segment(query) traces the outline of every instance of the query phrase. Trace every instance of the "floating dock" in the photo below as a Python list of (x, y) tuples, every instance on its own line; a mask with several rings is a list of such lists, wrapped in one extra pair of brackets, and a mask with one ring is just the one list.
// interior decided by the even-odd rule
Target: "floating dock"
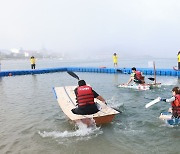
[[(92, 67), (60, 67), (58, 68), (46, 68), (42, 69), (28, 70), (15, 70), (1, 71), (0, 73), (0, 77), (10, 76), (23, 75), (41, 74), (47, 73), (62, 72), (68, 71), (79, 72), (86, 72), (103, 73), (114, 73), (130, 74), (131, 72), (131, 68), (110, 68), (102, 67), (104, 68)], [(156, 69), (156, 75), (169, 76), (176, 76), (180, 77), (180, 71), (178, 71), (171, 69)], [(153, 75), (154, 73), (154, 72), (153, 68), (137, 68), (137, 70), (141, 71), (145, 75)]]

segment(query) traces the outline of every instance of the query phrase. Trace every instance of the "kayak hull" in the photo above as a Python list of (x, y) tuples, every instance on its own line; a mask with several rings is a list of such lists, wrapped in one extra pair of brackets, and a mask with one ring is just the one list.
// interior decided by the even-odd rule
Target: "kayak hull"
[(93, 124), (100, 125), (107, 124), (111, 122), (112, 122), (113, 118), (114, 120), (115, 115), (106, 115), (108, 116), (103, 116), (91, 118), (85, 118), (77, 120), (72, 121), (75, 123), (81, 122), (87, 125), (88, 126), (95, 125)]
[(135, 84), (131, 85), (121, 84), (117, 86), (120, 88), (127, 88), (131, 89), (144, 90), (149, 90), (150, 89), (150, 85), (146, 84)]
[(155, 83), (157, 84), (152, 83), (154, 84), (151, 83), (146, 84), (150, 86), (150, 89), (155, 88), (160, 88), (161, 87), (161, 83)]
[(109, 123), (112, 121), (116, 114), (120, 113), (119, 112), (106, 105), (100, 101), (96, 99), (95, 98), (95, 102), (97, 102), (98, 106), (99, 109), (100, 107), (100, 111), (94, 114), (88, 115), (79, 115), (72, 113), (71, 109), (76, 108), (76, 99), (75, 95), (74, 90), (76, 87), (77, 86), (67, 86), (65, 87), (55, 87), (54, 90), (55, 95), (57, 99), (59, 105), (62, 110), (70, 120), (76, 123), (79, 122), (81, 122), (88, 125), (88, 126), (94, 123), (97, 125), (99, 125)]
[(122, 84), (118, 85), (118, 87), (123, 88), (135, 89), (140, 90), (148, 90), (153, 88), (157, 88), (161, 87), (161, 83), (151, 84), (153, 83), (150, 83), (146, 84), (134, 84), (130, 85)]

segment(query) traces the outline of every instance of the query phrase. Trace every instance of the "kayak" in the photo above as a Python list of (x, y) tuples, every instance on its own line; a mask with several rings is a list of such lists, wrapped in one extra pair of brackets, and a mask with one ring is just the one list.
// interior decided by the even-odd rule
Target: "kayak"
[(150, 89), (155, 88), (160, 88), (161, 87), (161, 83), (155, 83), (157, 84), (153, 83), (148, 83), (147, 85), (151, 86), (150, 87)]
[(172, 118), (172, 113), (168, 112), (163, 112), (161, 113), (159, 118), (165, 121), (167, 124), (172, 125), (179, 125), (180, 123), (180, 119), (178, 118)]
[(118, 87), (123, 88), (127, 88), (141, 90), (149, 90), (150, 89), (150, 85), (146, 84), (133, 84), (131, 85), (122, 84), (118, 85)]
[(122, 84), (118, 85), (118, 87), (123, 88), (127, 88), (141, 90), (148, 90), (153, 88), (157, 88), (161, 87), (161, 83), (159, 83), (153, 84), (155, 83), (151, 84), (153, 83), (149, 83), (147, 84), (134, 84), (130, 85)]
[(172, 118), (172, 113), (170, 112), (162, 112), (159, 117), (160, 119), (164, 120), (168, 120)]
[(89, 126), (93, 122), (95, 122), (96, 125), (99, 125), (108, 123), (112, 122), (112, 121), (116, 114), (120, 113), (102, 102), (96, 99), (95, 98), (95, 102), (97, 102), (99, 110), (97, 113), (89, 115), (79, 115), (75, 114), (71, 111), (72, 109), (77, 107), (76, 104), (76, 97), (74, 91), (74, 89), (77, 87), (75, 86), (67, 86), (63, 87), (53, 87), (55, 95), (60, 107), (66, 116), (72, 121), (76, 123), (79, 122), (81, 122)]

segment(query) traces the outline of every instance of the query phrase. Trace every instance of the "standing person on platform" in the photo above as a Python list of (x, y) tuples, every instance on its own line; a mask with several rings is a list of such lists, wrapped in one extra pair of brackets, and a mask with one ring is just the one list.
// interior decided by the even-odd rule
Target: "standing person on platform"
[(177, 56), (178, 60), (178, 70), (180, 70), (180, 51), (179, 51)]
[(118, 65), (118, 57), (116, 53), (113, 54), (113, 59), (114, 67), (117, 67)]
[(33, 55), (30, 59), (31, 65), (31, 69), (35, 69), (35, 68), (36, 59), (35, 59)]

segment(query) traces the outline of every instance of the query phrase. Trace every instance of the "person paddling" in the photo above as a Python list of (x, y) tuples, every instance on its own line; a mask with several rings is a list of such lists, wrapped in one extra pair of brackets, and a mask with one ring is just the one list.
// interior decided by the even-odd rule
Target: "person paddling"
[(171, 102), (171, 108), (169, 108), (168, 112), (172, 113), (172, 118), (180, 118), (180, 88), (178, 87), (174, 87), (172, 90), (172, 95), (174, 96), (170, 97), (172, 98), (166, 99), (161, 98), (160, 100), (166, 102)]
[(77, 104), (77, 108), (72, 109), (72, 111), (74, 114), (78, 114), (83, 115), (93, 114), (99, 111), (97, 106), (95, 102), (94, 103), (94, 98), (96, 98), (105, 103), (106, 105), (105, 99), (94, 91), (92, 88), (92, 87), (86, 85), (86, 82), (83, 80), (79, 80), (78, 83), (79, 86), (74, 90), (76, 96)]
[(136, 83), (143, 84), (145, 83), (144, 79), (144, 75), (143, 77), (142, 72), (138, 71), (137, 71), (135, 67), (133, 67), (132, 70), (131, 76), (129, 80), (126, 84), (127, 85), (133, 81)]

